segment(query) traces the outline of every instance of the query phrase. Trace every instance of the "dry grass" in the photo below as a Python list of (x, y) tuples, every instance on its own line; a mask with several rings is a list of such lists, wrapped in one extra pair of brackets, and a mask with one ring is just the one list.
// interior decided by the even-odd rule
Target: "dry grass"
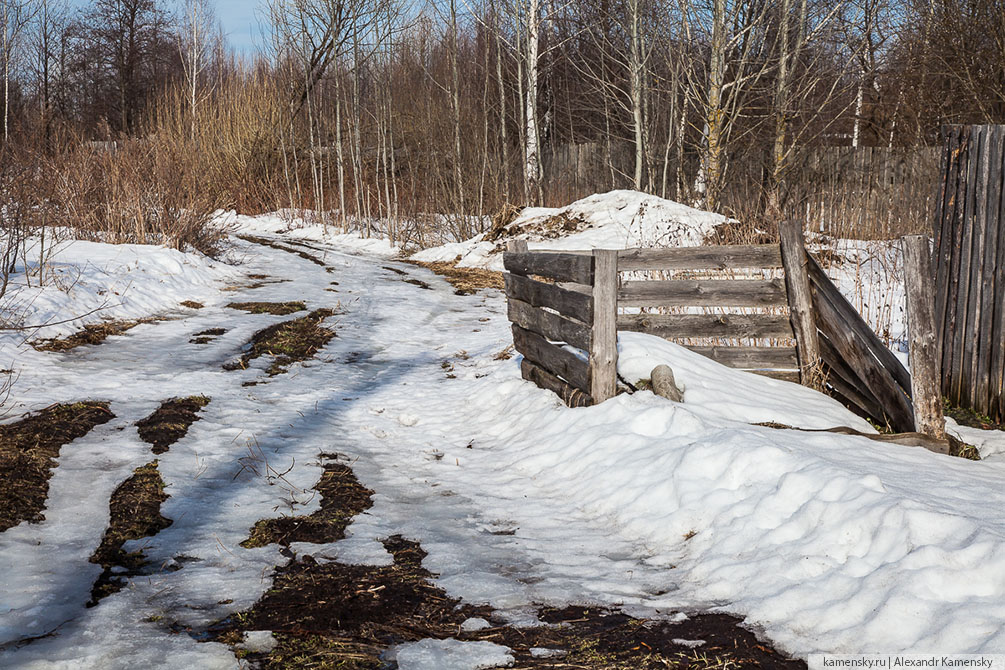
[(228, 308), (245, 311), (254, 314), (267, 314), (283, 316), (306, 310), (306, 306), (304, 302), (300, 301), (275, 303), (271, 302), (232, 302), (227, 305)]
[(200, 419), (198, 413), (210, 402), (210, 398), (201, 395), (182, 398), (176, 398), (164, 401), (156, 411), (136, 424), (140, 438), (144, 441), (152, 445), (152, 452), (157, 455), (164, 453), (168, 450), (170, 446), (186, 435), (188, 430), (192, 424)]
[(318, 309), (303, 317), (273, 325), (254, 334), (250, 343), (250, 348), (241, 358), (239, 362), (225, 365), (225, 369), (231, 370), (245, 368), (250, 361), (265, 355), (271, 356), (275, 359), (268, 369), (269, 376), (284, 373), (294, 362), (306, 360), (314, 356), (331, 338), (335, 337), (335, 331), (321, 326), (323, 321), (337, 312), (333, 309)]
[(502, 290), (504, 286), (502, 273), (478, 268), (458, 268), (455, 263), (447, 262), (425, 262), (406, 260), (405, 262), (426, 268), (443, 277), (455, 288), (455, 292), (459, 295), (470, 295), (484, 288), (492, 288)]
[(85, 325), (83, 329), (64, 338), (37, 340), (30, 343), (37, 351), (54, 352), (65, 352), (84, 345), (98, 345), (104, 342), (108, 337), (122, 334), (142, 323), (150, 323), (157, 320), (152, 318), (133, 321), (106, 321), (96, 324)]
[(48, 492), (48, 481), (58, 463), (61, 446), (87, 434), (95, 427), (114, 418), (107, 403), (83, 402), (73, 404), (55, 405), (14, 423), (0, 426), (0, 532), (24, 522), (37, 523), (44, 520), (43, 512)]

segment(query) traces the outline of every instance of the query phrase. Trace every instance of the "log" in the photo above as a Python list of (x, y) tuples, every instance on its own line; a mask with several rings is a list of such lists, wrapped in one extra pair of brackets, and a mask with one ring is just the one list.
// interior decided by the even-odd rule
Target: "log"
[(593, 323), (593, 298), (589, 295), (563, 289), (555, 285), (538, 282), (522, 276), (507, 273), (503, 276), (507, 298), (520, 300), (534, 307), (548, 307), (566, 316), (577, 320), (585, 324)]
[(536, 252), (514, 253), (508, 252), (504, 254), (504, 267), (509, 272), (525, 276), (534, 275), (545, 277), (558, 281), (589, 285), (593, 285), (593, 261), (591, 257), (565, 253), (544, 253)]
[(618, 316), (617, 329), (651, 334), (667, 339), (684, 338), (793, 338), (793, 332), (788, 316), (781, 314), (623, 314)]
[(589, 389), (589, 366), (587, 362), (581, 359), (571, 352), (549, 342), (539, 335), (514, 324), (512, 328), (515, 349), (534, 364), (557, 377), (562, 378), (573, 386), (585, 392)]
[(689, 350), (707, 357), (725, 366), (742, 369), (774, 369), (797, 368), (798, 364), (796, 351), (795, 347), (697, 346), (685, 346)]
[(675, 402), (683, 402), (683, 393), (676, 383), (674, 377), (672, 369), (668, 365), (662, 364), (655, 367), (652, 371), (650, 376), (653, 392), (659, 396)]
[(599, 404), (616, 395), (617, 385), (617, 370), (618, 352), (617, 348), (618, 272), (618, 256), (615, 250), (595, 250), (593, 254), (594, 280), (592, 303), (593, 323), (589, 353), (590, 369), (590, 393), (595, 403)]
[(796, 338), (800, 372), (800, 381), (804, 385), (821, 391), (823, 387), (820, 352), (807, 268), (807, 256), (801, 222), (791, 219), (779, 222), (780, 246), (782, 258), (785, 269), (785, 280), (792, 328)]
[(591, 337), (589, 326), (542, 309), (533, 307), (528, 303), (512, 297), (508, 302), (508, 316), (509, 320), (525, 329), (552, 340), (565, 342), (580, 349), (589, 350)]
[(945, 439), (945, 421), (943, 413), (940, 385), (939, 355), (935, 327), (932, 272), (928, 236), (904, 236), (901, 240), (903, 250), (908, 324), (910, 341), (909, 346), (911, 369), (911, 395), (915, 419), (915, 430), (937, 439)]
[(780, 307), (786, 305), (786, 294), (783, 279), (767, 280), (679, 280), (657, 281), (629, 281), (624, 283), (618, 293), (619, 307), (691, 306), (716, 307), (764, 307), (773, 306)]
[(707, 246), (661, 249), (646, 249), (642, 248), (621, 250), (618, 255), (618, 266), (620, 271), (665, 270), (710, 270), (747, 268), (754, 269), (764, 269), (782, 267), (780, 249), (775, 245), (735, 245), (733, 246)]
[(558, 378), (524, 358), (521, 364), (521, 372), (523, 379), (533, 382), (540, 388), (556, 393), (568, 407), (585, 407), (593, 404), (592, 400), (589, 395)]

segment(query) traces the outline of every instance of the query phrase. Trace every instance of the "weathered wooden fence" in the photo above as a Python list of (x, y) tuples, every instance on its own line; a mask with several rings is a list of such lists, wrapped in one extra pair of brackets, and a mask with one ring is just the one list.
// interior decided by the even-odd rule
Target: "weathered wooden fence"
[[(616, 393), (617, 329), (644, 332), (678, 342), (727, 366), (791, 380), (827, 390), (858, 413), (898, 432), (915, 430), (911, 376), (805, 250), (799, 226), (784, 225), (781, 245), (728, 246), (581, 252), (527, 252), (525, 243), (512, 243), (504, 258), (506, 288), (516, 350), (523, 354), (522, 376), (559, 394), (571, 407), (599, 403)], [(620, 272), (756, 272), (783, 268), (782, 278), (621, 280)], [(708, 313), (708, 309), (755, 308), (762, 311), (742, 313)], [(694, 345), (694, 339), (729, 340), (729, 345)], [(653, 307), (674, 309), (651, 314), (640, 310)], [(579, 356), (563, 344), (586, 353)]]
[(1005, 367), (1005, 196), (1005, 126), (950, 126), (944, 129), (945, 144), (941, 164), (943, 178), (939, 185), (933, 222), (935, 244), (934, 265), (936, 295), (935, 316), (941, 350), (942, 392), (952, 404), (970, 408), (997, 421), (1005, 420), (1005, 389), (1002, 384)]

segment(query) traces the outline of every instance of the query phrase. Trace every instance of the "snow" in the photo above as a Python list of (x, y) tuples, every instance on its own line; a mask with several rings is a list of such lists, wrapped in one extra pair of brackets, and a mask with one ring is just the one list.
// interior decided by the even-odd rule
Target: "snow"
[(402, 645), (396, 648), (394, 658), (397, 662), (399, 670), (479, 670), (485, 668), (505, 667), (512, 664), (514, 660), (508, 648), (491, 642), (483, 641), (469, 642), (448, 638), (443, 640), (425, 639), (418, 642)]
[[(986, 653), (1005, 651), (1005, 461), (1000, 434), (979, 445), (989, 460), (972, 462), (852, 436), (751, 425), (767, 421), (806, 429), (866, 425), (839, 405), (802, 387), (724, 368), (677, 346), (642, 335), (621, 333), (619, 371), (627, 380), (645, 378), (656, 364), (669, 363), (684, 390), (684, 403), (673, 403), (645, 392), (619, 396), (597, 407), (567, 409), (556, 396), (520, 379), (519, 358), (496, 358), (511, 343), (503, 298), (494, 290), (463, 297), (428, 271), (361, 252), (353, 240), (314, 239), (334, 273), (284, 251), (235, 240), (231, 266), (154, 247), (115, 247), (76, 243), (60, 251), (59, 264), (83, 277), (71, 292), (41, 289), (29, 315), (49, 320), (80, 313), (107, 287), (130, 286), (110, 312), (132, 318), (168, 313), (173, 319), (140, 326), (100, 346), (59, 353), (36, 352), (8, 334), (0, 338), (0, 360), (15, 360), (20, 372), (8, 408), (18, 413), (65, 401), (106, 399), (117, 418), (64, 447), (52, 479), (45, 521), (0, 532), (0, 668), (166, 667), (238, 668), (229, 648), (172, 631), (199, 628), (251, 606), (271, 584), (272, 567), (287, 562), (277, 546), (241, 548), (256, 520), (319, 509), (312, 488), (323, 470), (321, 452), (337, 454), (374, 493), (372, 509), (354, 518), (345, 540), (327, 545), (294, 544), (295, 553), (378, 566), (392, 561), (379, 540), (395, 534), (420, 542), (437, 586), (468, 603), (492, 605), (501, 621), (534, 625), (538, 605), (589, 604), (678, 621), (688, 612), (727, 611), (741, 616), (792, 654), (893, 652)], [(110, 491), (153, 457), (134, 429), (163, 399), (197, 393), (213, 398), (186, 436), (157, 458), (170, 497), (161, 508), (173, 525), (126, 548), (144, 548), (151, 571), (89, 610), (83, 606), (98, 568), (87, 561), (106, 529)], [(326, 321), (338, 334), (314, 359), (262, 384), (261, 366), (226, 373), (221, 368), (256, 331), (285, 318), (226, 309), (231, 300), (304, 300), (311, 309), (342, 304), (342, 312)], [(398, 648), (400, 667), (468, 668), (512, 660), (504, 647), (426, 640)], [(217, 289), (252, 272), (291, 281), (223, 293)], [(189, 344), (192, 334), (216, 326), (228, 331), (205, 346)], [(390, 264), (433, 287), (425, 291), (380, 268)], [(265, 219), (246, 228), (266, 237), (275, 223)], [(179, 309), (181, 299), (200, 299), (205, 310)], [(9, 642), (54, 633), (20, 648)], [(248, 640), (267, 645), (266, 630)]]
[(252, 235), (268, 234), (272, 236), (281, 234), (283, 239), (304, 242), (318, 242), (338, 248), (341, 252), (389, 258), (400, 255), (400, 248), (378, 234), (369, 237), (361, 231), (339, 233), (335, 226), (315, 222), (304, 218), (301, 212), (283, 211), (257, 216), (240, 215), (233, 211), (222, 211), (217, 213), (216, 220), (220, 226), (233, 231), (237, 234)]
[[(530, 249), (621, 249), (639, 246), (696, 246), (719, 225), (729, 220), (721, 215), (702, 211), (665, 199), (635, 191), (617, 190), (606, 193), (592, 195), (561, 208), (528, 207), (524, 209), (507, 227), (507, 239), (526, 239)], [(499, 271), (503, 269), (501, 252), (505, 245), (486, 241), (483, 234), (467, 241), (451, 243), (412, 254), (411, 259), (424, 262), (453, 261), (459, 257), (458, 267), (481, 267)], [(543, 235), (540, 229), (542, 223), (556, 216), (563, 216), (578, 223), (576, 232), (563, 232), (561, 237)]]

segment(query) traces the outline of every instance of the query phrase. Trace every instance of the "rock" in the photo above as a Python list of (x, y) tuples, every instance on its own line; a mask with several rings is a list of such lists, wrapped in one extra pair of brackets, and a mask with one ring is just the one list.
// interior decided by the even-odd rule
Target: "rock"
[(677, 385), (671, 368), (664, 363), (655, 367), (651, 373), (651, 380), (653, 392), (658, 395), (674, 402), (683, 402), (683, 392)]

